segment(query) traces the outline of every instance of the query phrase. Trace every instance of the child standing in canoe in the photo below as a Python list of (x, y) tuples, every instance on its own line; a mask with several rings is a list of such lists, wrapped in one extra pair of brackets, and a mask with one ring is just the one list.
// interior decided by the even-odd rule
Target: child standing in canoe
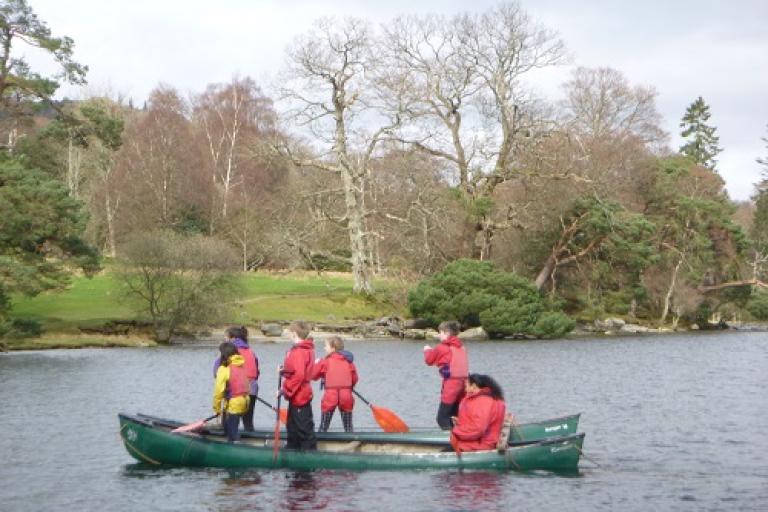
[(321, 379), (321, 388), (325, 390), (321, 404), (321, 420), (319, 432), (327, 432), (334, 413), (338, 406), (345, 432), (353, 432), (352, 412), (354, 405), (354, 400), (352, 391), (358, 380), (357, 370), (353, 362), (354, 358), (352, 353), (344, 349), (344, 344), (342, 339), (336, 336), (327, 338), (324, 349), (327, 354), (325, 358), (316, 360), (312, 374), (312, 380)]
[[(249, 384), (249, 401), (248, 408), (242, 416), (243, 427), (245, 431), (254, 431), (253, 419), (254, 407), (258, 394), (259, 360), (248, 344), (248, 329), (244, 326), (232, 326), (226, 330), (227, 341), (233, 343), (237, 349), (238, 353), (243, 357), (243, 365)], [(214, 378), (220, 365), (220, 358), (216, 358), (214, 365)]]
[(457, 414), (459, 404), (464, 392), (465, 381), (468, 375), (468, 359), (466, 351), (458, 336), (460, 329), (459, 323), (452, 321), (444, 321), (438, 327), (440, 343), (433, 348), (428, 345), (424, 346), (424, 359), (426, 364), (430, 366), (437, 366), (442, 379), (441, 394), (436, 420), (441, 429), (448, 430), (453, 426), (451, 418)]
[(225, 342), (219, 346), (220, 356), (220, 364), (216, 372), (213, 401), (213, 409), (215, 413), (222, 414), (222, 423), (229, 442), (239, 439), (239, 423), (243, 414), (248, 410), (249, 400), (249, 384), (244, 367), (244, 360), (233, 343)]
[(288, 399), (289, 403), (286, 427), (287, 433), (287, 440), (286, 449), (316, 450), (317, 442), (314, 430), (313, 414), (311, 404), (313, 394), (310, 382), (314, 360), (314, 343), (309, 336), (310, 328), (305, 322), (295, 321), (289, 325), (288, 330), (294, 346), (287, 353), (283, 364), (278, 370), (283, 378), (280, 393)]

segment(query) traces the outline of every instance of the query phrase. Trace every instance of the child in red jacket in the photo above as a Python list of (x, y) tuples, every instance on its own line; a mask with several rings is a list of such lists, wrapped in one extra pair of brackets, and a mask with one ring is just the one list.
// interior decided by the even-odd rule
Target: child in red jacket
[(459, 403), (463, 395), (465, 382), (468, 375), (468, 360), (465, 348), (458, 336), (461, 328), (457, 322), (447, 321), (441, 323), (438, 328), (441, 343), (433, 348), (428, 345), (424, 347), (424, 359), (426, 364), (430, 366), (437, 366), (439, 373), (442, 378), (441, 397), (436, 418), (437, 422), (441, 429), (448, 430), (452, 427), (451, 418), (457, 414)]
[(280, 393), (287, 398), (289, 402), (287, 424), (286, 422), (287, 438), (286, 449), (316, 450), (317, 446), (311, 402), (313, 396), (310, 380), (315, 357), (314, 352), (314, 343), (309, 337), (310, 329), (308, 323), (296, 321), (289, 325), (288, 330), (294, 346), (287, 352), (283, 365), (278, 369), (283, 377)]
[(466, 381), (465, 390), (465, 395), (459, 406), (458, 417), (453, 418), (455, 425), (451, 433), (451, 444), (457, 452), (488, 450), (495, 449), (501, 433), (504, 421), (506, 409), (502, 390), (496, 381), (487, 375), (471, 374)]
[(322, 379), (321, 386), (325, 390), (321, 404), (322, 417), (319, 432), (327, 432), (335, 410), (338, 406), (345, 432), (353, 432), (352, 413), (354, 402), (352, 391), (358, 380), (357, 370), (353, 362), (354, 358), (351, 352), (344, 350), (344, 344), (342, 339), (336, 336), (326, 339), (325, 346), (326, 357), (315, 361), (312, 377), (313, 380)]

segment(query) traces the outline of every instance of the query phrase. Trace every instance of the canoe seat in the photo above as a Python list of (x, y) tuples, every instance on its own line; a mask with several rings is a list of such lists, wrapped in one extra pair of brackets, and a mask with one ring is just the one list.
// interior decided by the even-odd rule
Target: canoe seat
[(322, 441), (318, 443), (318, 447), (321, 451), (347, 453), (358, 451), (362, 445), (361, 441), (339, 442), (324, 442)]

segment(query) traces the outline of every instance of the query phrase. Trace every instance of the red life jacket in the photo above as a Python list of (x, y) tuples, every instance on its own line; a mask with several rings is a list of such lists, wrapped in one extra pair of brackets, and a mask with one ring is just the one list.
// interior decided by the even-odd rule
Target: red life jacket
[(468, 377), (468, 359), (466, 351), (463, 346), (459, 347), (449, 346), (451, 353), (451, 359), (449, 365), (449, 378), (456, 379), (464, 379)]
[(247, 376), (246, 371), (243, 366), (239, 366), (234, 364), (229, 364), (230, 375), (228, 383), (228, 395), (230, 399), (239, 396), (244, 396), (249, 394), (249, 380)]
[(252, 381), (257, 380), (259, 376), (259, 372), (258, 363), (256, 358), (250, 348), (238, 348), (238, 351), (245, 361), (243, 367), (245, 371), (247, 378)]
[(353, 384), (352, 379), (352, 372), (351, 365), (345, 357), (335, 353), (330, 355), (326, 358), (327, 364), (327, 370), (324, 379), (324, 386), (327, 389), (342, 388), (351, 388)]
[[(295, 407), (300, 407), (310, 402), (313, 396), (312, 389), (310, 383), (314, 362), (314, 345), (312, 339), (306, 339), (296, 344), (288, 351), (284, 364), (283, 376), (284, 376), (282, 389), (285, 395)], [(303, 368), (303, 374), (300, 378), (295, 371), (289, 371), (300, 367)]]

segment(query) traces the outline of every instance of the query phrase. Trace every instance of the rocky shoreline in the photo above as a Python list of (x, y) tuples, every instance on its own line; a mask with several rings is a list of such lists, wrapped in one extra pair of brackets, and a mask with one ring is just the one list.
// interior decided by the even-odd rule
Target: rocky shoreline
[[(395, 339), (424, 340), (428, 342), (435, 342), (439, 340), (437, 331), (424, 319), (402, 319), (391, 317), (387, 317), (374, 321), (368, 321), (344, 324), (316, 323), (313, 330), (313, 337), (320, 339), (333, 335), (341, 336), (351, 340), (390, 340)], [(727, 330), (740, 331), (768, 331), (768, 323), (723, 322), (702, 326), (676, 327), (650, 327), (639, 324), (628, 323), (620, 318), (597, 319), (592, 323), (579, 325), (564, 338), (576, 338), (590, 336), (628, 336), (666, 334), (688, 332)], [(265, 322), (256, 327), (252, 327), (249, 338), (256, 343), (273, 343), (288, 342), (289, 338), (286, 329), (289, 322)], [(207, 332), (192, 336), (179, 337), (173, 340), (173, 344), (182, 344), (206, 342), (214, 343), (224, 337), (224, 327), (219, 332)], [(460, 332), (459, 337), (465, 341), (487, 341), (492, 339), (480, 326)], [(509, 336), (502, 339), (537, 339), (536, 337), (527, 335)]]

